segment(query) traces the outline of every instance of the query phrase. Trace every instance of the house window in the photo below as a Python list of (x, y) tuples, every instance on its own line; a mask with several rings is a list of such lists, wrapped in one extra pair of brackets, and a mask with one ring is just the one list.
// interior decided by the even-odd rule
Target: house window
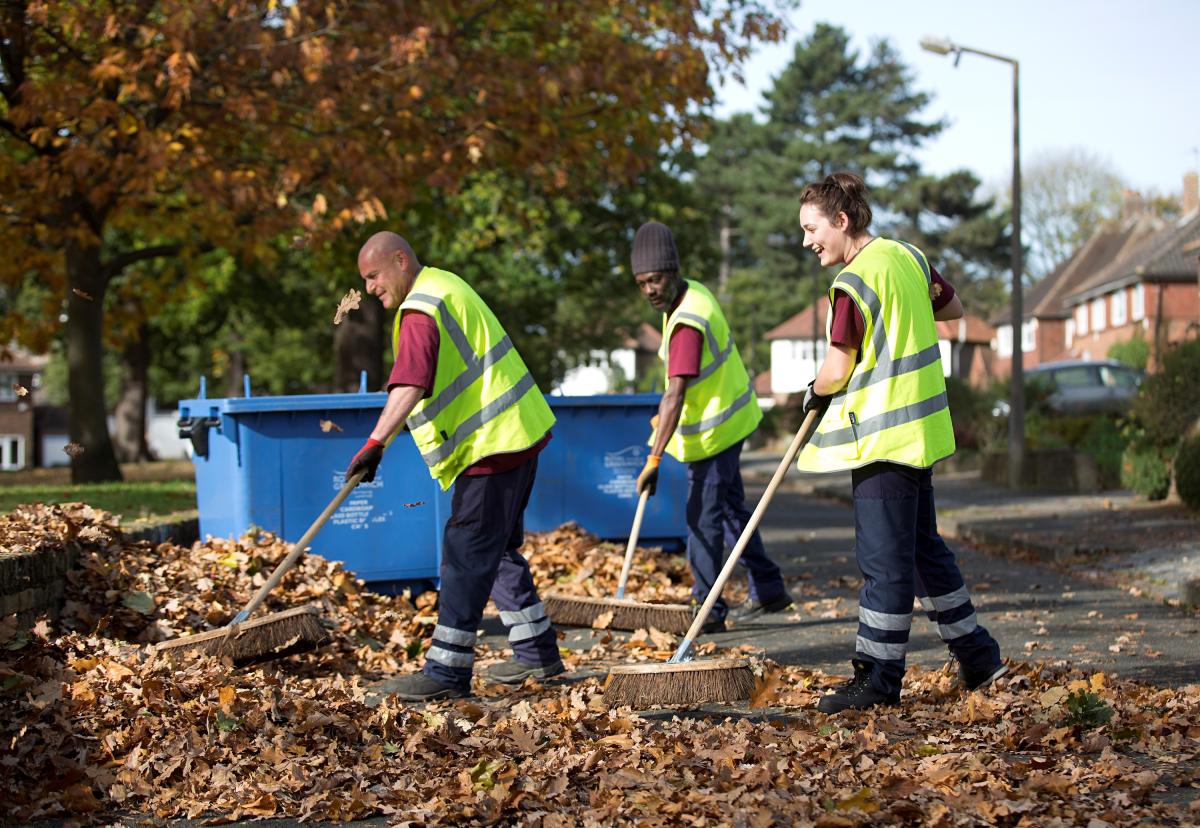
[(1065, 325), (1065, 345), (1068, 349), (1072, 346), (1074, 338), (1075, 328), (1075, 322), (1074, 318), (1067, 318)]
[(24, 437), (19, 435), (0, 435), (0, 470), (18, 470), (24, 468), (25, 464), (24, 451)]
[(1111, 298), (1111, 322), (1114, 327), (1124, 325), (1128, 321), (1127, 314), (1127, 307), (1126, 292), (1123, 287), (1113, 294)]
[(17, 384), (17, 374), (0, 373), (0, 402), (15, 402), (18, 398), (14, 385)]
[(1012, 329), (1010, 325), (999, 326), (996, 330), (997, 346), (998, 355), (1002, 357), (1011, 357), (1013, 352)]
[(1082, 336), (1088, 333), (1088, 328), (1087, 305), (1079, 305), (1076, 310), (1075, 317), (1075, 321), (1076, 335)]
[(1021, 346), (1023, 352), (1031, 352), (1035, 350), (1036, 346), (1037, 319), (1023, 322), (1021, 328)]
[(1131, 319), (1134, 321), (1141, 321), (1144, 317), (1145, 295), (1143, 283), (1139, 283), (1134, 286), (1132, 293), (1132, 298)]
[(1103, 330), (1106, 326), (1105, 299), (1102, 297), (1092, 300), (1090, 307), (1091, 312), (1090, 325), (1093, 332), (1098, 332)]
[(808, 340), (801, 340), (798, 344), (798, 358), (804, 361), (811, 361), (813, 349), (812, 346), (812, 342)]

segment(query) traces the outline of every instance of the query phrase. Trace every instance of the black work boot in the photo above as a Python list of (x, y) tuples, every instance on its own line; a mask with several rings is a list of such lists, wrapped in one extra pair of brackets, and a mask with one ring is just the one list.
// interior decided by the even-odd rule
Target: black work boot
[(979, 671), (969, 670), (960, 665), (959, 674), (959, 682), (969, 691), (984, 689), (1003, 676), (1008, 672), (1008, 665), (1002, 663)]
[(750, 599), (735, 607), (731, 608), (729, 615), (730, 620), (736, 623), (742, 623), (756, 618), (767, 613), (781, 612), (793, 607), (794, 601), (791, 595), (785, 591), (780, 596), (765, 602), (755, 599)]
[(528, 664), (513, 657), (506, 661), (492, 666), (488, 670), (488, 678), (497, 682), (516, 685), (523, 683), (526, 678), (532, 677), (540, 679), (546, 679), (560, 674), (565, 671), (565, 666), (561, 660), (549, 665), (536, 665)]
[[(391, 678), (372, 687), (368, 695), (380, 699), (389, 695), (394, 695), (398, 698), (405, 701), (421, 702), (448, 699), (464, 698), (470, 695), (468, 691), (441, 684), (423, 673), (419, 672)], [(374, 706), (368, 702), (368, 706)]]
[(817, 706), (818, 711), (829, 714), (838, 713), (848, 709), (866, 709), (879, 705), (890, 705), (899, 703), (899, 692), (892, 695), (882, 693), (873, 686), (870, 679), (873, 667), (869, 662), (852, 660), (855, 672), (854, 677), (838, 686), (834, 692), (821, 698)]

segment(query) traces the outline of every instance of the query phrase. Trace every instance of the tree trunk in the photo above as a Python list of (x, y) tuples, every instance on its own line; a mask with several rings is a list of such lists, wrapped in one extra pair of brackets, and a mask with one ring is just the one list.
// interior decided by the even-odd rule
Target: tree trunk
[(117, 457), (120, 462), (142, 462), (154, 459), (147, 443), (146, 424), (148, 373), (150, 358), (148, 326), (144, 321), (139, 327), (135, 337), (125, 344), (121, 354), (122, 370), (122, 383), (120, 396), (114, 410), (115, 429), (114, 438)]
[(70, 441), (82, 447), (83, 451), (71, 459), (72, 479), (74, 483), (113, 481), (122, 479), (107, 427), (103, 366), (103, 302), (107, 282), (102, 271), (99, 246), (71, 240), (66, 245), (66, 263), (68, 283), (72, 289), (67, 297), (68, 319), (66, 325), (68, 376), (68, 413)]
[(334, 335), (335, 360), (333, 386), (334, 392), (356, 392), (359, 388), (361, 371), (367, 371), (367, 390), (379, 390), (384, 382), (383, 367), (385, 346), (384, 325), (385, 317), (384, 308), (376, 296), (365, 294), (358, 310), (349, 314), (336, 329)]
[(225, 396), (231, 398), (244, 396), (244, 380), (247, 368), (244, 340), (235, 321), (229, 328), (228, 361), (226, 366), (225, 389)]

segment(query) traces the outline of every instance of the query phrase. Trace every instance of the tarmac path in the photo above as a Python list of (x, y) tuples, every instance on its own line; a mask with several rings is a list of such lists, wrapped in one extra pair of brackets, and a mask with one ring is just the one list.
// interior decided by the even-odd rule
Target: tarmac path
[[(962, 569), (982, 623), (1000, 642), (1003, 656), (1015, 660), (1038, 660), (1171, 686), (1200, 683), (1200, 617), (1185, 610), (1076, 577), (1045, 564), (992, 555), (948, 538)], [(712, 637), (721, 647), (750, 644), (775, 661), (848, 676), (857, 626), (857, 593), (860, 582), (853, 551), (853, 512), (847, 503), (820, 497), (805, 485), (780, 488), (760, 527), (769, 552), (782, 567), (797, 609), (767, 616)], [(946, 663), (947, 651), (924, 614), (916, 611), (908, 658), (908, 666), (934, 669)], [(570, 630), (563, 644), (585, 647), (595, 633), (588, 630)], [(756, 503), (764, 486), (751, 484), (747, 488), (747, 503)], [(502, 631), (497, 619), (486, 619), (484, 626)], [(490, 635), (492, 646), (504, 647), (503, 637)]]

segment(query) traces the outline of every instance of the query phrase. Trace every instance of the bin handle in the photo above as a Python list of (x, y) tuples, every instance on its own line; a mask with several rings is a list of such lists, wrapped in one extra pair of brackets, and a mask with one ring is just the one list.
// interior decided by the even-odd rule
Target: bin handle
[(295, 563), (330, 517), (336, 512), (346, 498), (360, 482), (366, 473), (365, 469), (347, 479), (339, 492), (296, 543), (251, 600), (230, 622), (228, 626), (230, 635), (236, 635), (234, 628), (245, 620), (262, 604), (266, 597), (278, 584), (286, 573)]
[(208, 457), (209, 450), (208, 427), (219, 427), (220, 421), (218, 417), (198, 417), (184, 416), (177, 421), (178, 437), (190, 439), (194, 454), (203, 457)]

